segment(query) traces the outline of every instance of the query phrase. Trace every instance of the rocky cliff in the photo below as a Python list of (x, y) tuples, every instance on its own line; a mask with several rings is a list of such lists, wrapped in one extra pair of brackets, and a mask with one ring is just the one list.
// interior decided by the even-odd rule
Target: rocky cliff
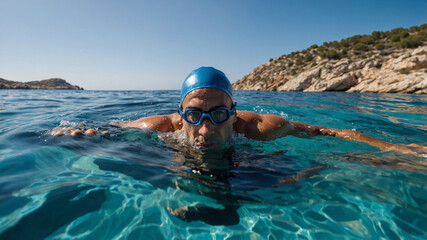
[(0, 78), (0, 89), (67, 89), (78, 90), (82, 90), (84, 89), (78, 86), (69, 84), (69, 83), (62, 79), (58, 78), (53, 78), (46, 80), (37, 81), (33, 81), (22, 83), (24, 82), (11, 81)]
[(388, 32), (375, 32), (371, 35), (357, 36), (343, 40), (326, 43), (322, 46), (314, 45), (308, 49), (275, 58), (255, 68), (252, 72), (233, 84), (234, 90), (257, 90), (318, 92), (327, 91), (365, 92), (388, 93), (410, 93), (427, 94), (427, 25), (425, 24), (420, 27), (413, 27), (409, 29), (398, 28)]

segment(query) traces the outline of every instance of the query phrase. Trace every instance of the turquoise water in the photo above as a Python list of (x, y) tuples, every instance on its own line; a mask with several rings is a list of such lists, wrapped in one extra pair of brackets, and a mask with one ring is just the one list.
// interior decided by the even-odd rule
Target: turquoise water
[[(179, 97), (179, 91), (86, 91), (0, 90), (0, 239), (427, 239), (427, 157), (384, 152), (366, 144), (331, 137), (297, 138), (291, 136), (269, 142), (253, 141), (236, 135), (229, 147), (213, 152), (202, 152), (182, 142), (180, 134), (163, 134), (159, 137), (154, 131), (116, 128), (108, 123), (115, 120), (134, 120), (148, 115), (175, 113)], [(427, 145), (427, 95), (274, 92), (236, 92), (237, 109), (277, 114), (292, 120), (337, 128), (354, 129), (365, 134), (388, 142), (408, 144), (413, 143)], [(111, 136), (73, 137), (69, 136), (53, 137), (47, 131), (58, 126), (67, 127), (100, 128), (111, 132)]]

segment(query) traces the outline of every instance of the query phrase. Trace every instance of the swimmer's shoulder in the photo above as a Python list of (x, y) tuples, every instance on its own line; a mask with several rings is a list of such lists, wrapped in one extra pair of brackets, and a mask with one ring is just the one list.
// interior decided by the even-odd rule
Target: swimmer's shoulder
[(182, 129), (183, 125), (183, 120), (181, 116), (177, 113), (173, 113), (173, 114), (168, 115), (170, 119), (173, 129), (172, 131), (176, 131)]
[(256, 127), (258, 119), (259, 119), (260, 115), (250, 111), (236, 111), (237, 115), (236, 120), (233, 125), (233, 128), (235, 132), (243, 134), (246, 136), (253, 130), (252, 128)]
[(254, 112), (248, 111), (237, 111), (237, 117), (236, 121), (233, 126), (235, 132), (243, 134), (247, 137), (252, 139), (263, 140), (267, 140), (276, 137), (276, 135), (285, 136), (289, 132), (289, 128), (291, 125), (289, 121), (283, 117), (277, 115), (271, 114), (258, 114)]
[(236, 111), (237, 113), (237, 118), (242, 120), (247, 121), (255, 119), (260, 117), (260, 115), (254, 112), (250, 111)]
[(284, 121), (288, 122), (288, 120), (280, 116), (273, 114), (258, 114), (254, 112), (250, 111), (237, 111), (237, 122), (239, 122), (243, 124), (257, 124), (264, 121), (270, 121), (268, 122), (275, 121)]

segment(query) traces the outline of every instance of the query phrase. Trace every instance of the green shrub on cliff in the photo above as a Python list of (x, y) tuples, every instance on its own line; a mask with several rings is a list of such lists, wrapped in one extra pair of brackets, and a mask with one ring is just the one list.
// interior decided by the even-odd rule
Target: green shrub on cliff
[(422, 45), (423, 41), (423, 36), (419, 35), (414, 35), (410, 36), (405, 39), (404, 39), (400, 42), (399, 47), (404, 48), (415, 48)]
[(351, 44), (350, 40), (348, 39), (343, 39), (340, 41), (340, 45), (345, 48), (350, 46)]
[(297, 66), (303, 65), (304, 63), (304, 62), (301, 56), (298, 56), (295, 63)]
[(363, 51), (367, 50), (366, 49), (366, 45), (365, 44), (360, 42), (361, 43), (358, 43), (353, 46), (353, 50), (358, 52)]
[(374, 38), (376, 37), (371, 36), (367, 36), (363, 38), (362, 41), (363, 43), (368, 44), (374, 44), (376, 39)]
[(407, 31), (403, 31), (405, 32), (400, 33), (400, 38), (403, 39), (407, 37), (409, 37), (409, 32)]
[(341, 58), (341, 54), (334, 50), (331, 50), (326, 53), (326, 57), (329, 59), (337, 59), (337, 60)]
[(405, 29), (401, 27), (393, 29), (390, 31), (391, 36), (392, 35), (397, 35), (404, 31), (405, 31)]
[(313, 60), (314, 58), (312, 54), (309, 53), (305, 55), (305, 60), (304, 58), (305, 62), (309, 62)]
[(329, 46), (330, 44), (330, 47), (335, 48), (336, 48), (336, 49), (341, 47), (340, 43), (337, 41), (332, 41), (334, 42), (330, 42)]
[(379, 42), (375, 44), (375, 48), (378, 50), (382, 50), (385, 49), (385, 44), (383, 42)]
[(396, 35), (392, 35), (390, 38), (391, 41), (394, 42), (399, 42), (400, 40), (400, 34), (394, 34)]
[(386, 37), (386, 34), (384, 32), (378, 31), (373, 31), (371, 35), (376, 39), (378, 40), (382, 39)]
[(413, 33), (416, 32), (417, 32), (421, 30), (421, 28), (417, 26), (413, 26), (409, 28), (409, 32)]
[(355, 44), (361, 41), (362, 37), (361, 35), (355, 35), (347, 39), (349, 40), (351, 44)]

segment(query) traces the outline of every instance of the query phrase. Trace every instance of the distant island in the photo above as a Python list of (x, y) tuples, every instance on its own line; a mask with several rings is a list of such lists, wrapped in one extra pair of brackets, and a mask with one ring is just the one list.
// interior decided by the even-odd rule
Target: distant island
[(84, 90), (84, 89), (76, 85), (72, 85), (67, 82), (63, 79), (59, 78), (53, 78), (45, 80), (35, 81), (25, 82), (21, 82), (6, 80), (2, 78), (0, 78), (0, 89), (48, 89), (63, 90), (67, 89), (72, 90)]
[(273, 58), (268, 62), (256, 67), (253, 71), (234, 83), (232, 89), (239, 90), (293, 91), (315, 92), (332, 91), (359, 92), (427, 94), (427, 23), (420, 26), (413, 26), (408, 29), (399, 27), (386, 32), (375, 31), (370, 35), (356, 35), (339, 41), (325, 42), (320, 46), (314, 45), (304, 50)]

